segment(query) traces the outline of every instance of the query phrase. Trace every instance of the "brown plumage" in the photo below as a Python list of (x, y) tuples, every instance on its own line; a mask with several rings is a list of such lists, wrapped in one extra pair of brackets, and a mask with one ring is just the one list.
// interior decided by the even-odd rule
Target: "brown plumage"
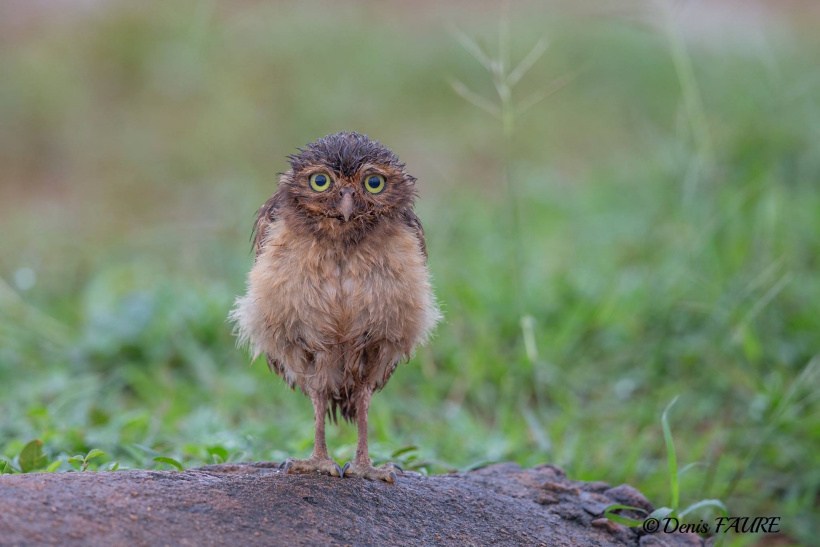
[[(249, 344), (255, 356), (265, 354), (270, 369), (283, 377), (291, 388), (297, 386), (313, 400), (317, 440), (310, 460), (289, 460), (283, 464), (289, 472), (323, 471), (336, 476), (352, 475), (394, 481), (394, 465), (373, 469), (367, 450), (367, 413), (372, 393), (384, 387), (400, 361), (408, 359), (416, 346), (424, 341), (440, 317), (429, 279), (426, 244), (420, 221), (413, 212), (416, 179), (405, 172), (405, 165), (387, 148), (363, 135), (344, 132), (315, 141), (289, 158), (291, 169), (281, 176), (277, 191), (257, 212), (253, 241), (256, 259), (249, 275), (247, 295), (239, 298), (232, 315), (240, 341)], [(343, 418), (356, 421), (360, 432), (356, 458), (342, 469), (328, 457), (324, 434), (325, 414), (335, 417), (337, 408)]]

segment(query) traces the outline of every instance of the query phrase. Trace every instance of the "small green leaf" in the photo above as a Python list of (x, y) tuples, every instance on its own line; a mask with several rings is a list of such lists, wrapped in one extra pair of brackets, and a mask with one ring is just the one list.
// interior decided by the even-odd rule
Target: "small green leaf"
[(641, 513), (646, 514), (646, 511), (642, 509), (630, 506), (618, 504), (614, 504), (607, 507), (604, 512), (604, 517), (611, 521), (630, 527), (635, 527), (640, 526), (643, 522), (643, 520), (636, 519), (629, 517), (617, 514), (613, 511), (624, 510), (635, 511)]
[(23, 473), (27, 473), (44, 467), (47, 463), (47, 456), (42, 451), (42, 441), (35, 439), (26, 444), (19, 455), (19, 463)]
[(59, 468), (62, 463), (62, 460), (58, 460), (53, 462), (46, 468), (46, 472), (50, 473), (55, 471)]
[(86, 460), (86, 461), (97, 457), (102, 456), (106, 453), (98, 449), (93, 449), (88, 452), (88, 453), (84, 459)]
[(184, 469), (181, 463), (174, 459), (167, 457), (163, 457), (161, 456), (153, 458), (153, 461), (170, 465), (174, 467), (179, 471), (183, 471)]
[(82, 455), (78, 455), (71, 457), (67, 460), (69, 464), (70, 463), (82, 463), (84, 459)]
[(9, 461), (4, 459), (0, 459), (0, 474), (5, 474), (9, 473), (9, 474), (13, 472), (13, 470)]
[(108, 471), (116, 471), (119, 467), (119, 463), (118, 461), (112, 463), (109, 468)]

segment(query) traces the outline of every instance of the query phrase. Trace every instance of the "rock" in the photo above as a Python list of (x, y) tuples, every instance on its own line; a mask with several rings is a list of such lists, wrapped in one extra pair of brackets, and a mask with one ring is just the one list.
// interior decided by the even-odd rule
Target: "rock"
[(600, 518), (606, 505), (631, 499), (648, 509), (652, 506), (635, 489), (568, 480), (562, 470), (548, 464), (525, 470), (513, 464), (499, 464), (472, 472), (428, 477), (415, 473), (405, 473), (395, 485), (352, 478), (341, 479), (318, 475), (284, 475), (271, 463), (214, 465), (182, 472), (150, 471), (9, 475), (0, 476), (0, 545), (226, 545), (258, 546), (282, 545), (489, 545), (600, 546), (604, 545), (703, 546), (702, 540), (694, 534), (656, 534), (652, 536)]

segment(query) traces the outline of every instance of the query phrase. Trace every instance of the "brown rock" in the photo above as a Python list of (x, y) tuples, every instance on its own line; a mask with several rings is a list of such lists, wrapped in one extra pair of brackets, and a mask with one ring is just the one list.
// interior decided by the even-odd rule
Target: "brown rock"
[[(501, 464), (468, 473), (426, 477), (412, 472), (400, 477), (395, 485), (358, 479), (282, 474), (269, 463), (208, 466), (183, 472), (138, 471), (13, 475), (0, 475), (0, 545), (58, 544), (63, 545), (240, 545), (249, 547), (266, 545), (525, 545), (576, 546), (629, 545), (686, 546), (703, 544), (697, 536), (674, 534), (641, 535), (637, 530), (605, 522), (599, 514), (607, 503), (623, 503), (624, 488), (609, 497), (600, 482), (592, 484), (570, 481), (560, 469), (547, 465), (525, 470), (513, 464)], [(544, 504), (544, 494), (550, 495), (550, 503)]]

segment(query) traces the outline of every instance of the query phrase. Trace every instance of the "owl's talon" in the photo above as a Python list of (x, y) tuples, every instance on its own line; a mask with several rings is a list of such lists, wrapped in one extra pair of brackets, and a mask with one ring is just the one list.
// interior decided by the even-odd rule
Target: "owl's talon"
[(303, 460), (289, 458), (282, 463), (280, 467), (280, 471), (286, 474), (303, 473), (314, 473), (316, 472), (336, 477), (342, 477), (342, 471), (338, 463), (329, 458), (314, 458)]
[(392, 484), (395, 483), (397, 477), (396, 470), (398, 470), (400, 475), (404, 473), (399, 466), (389, 463), (379, 467), (374, 467), (370, 464), (358, 464), (354, 461), (346, 463), (342, 469), (342, 475), (347, 476), (364, 478), (374, 480), (381, 480)]

